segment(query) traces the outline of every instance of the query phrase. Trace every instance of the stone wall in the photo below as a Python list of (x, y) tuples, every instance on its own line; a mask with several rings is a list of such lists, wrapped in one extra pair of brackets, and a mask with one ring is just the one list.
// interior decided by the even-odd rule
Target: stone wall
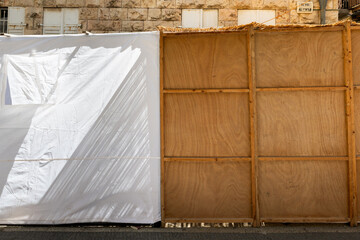
[[(19, 7), (26, 7), (26, 34), (41, 34), (42, 30), (41, 25), (43, 17), (43, 7), (75, 7), (79, 8), (81, 26), (79, 31), (104, 32), (135, 31), (146, 31), (155, 30), (158, 25), (176, 27), (181, 25), (181, 9), (194, 8), (219, 9), (219, 26), (229, 26), (237, 24), (237, 10), (242, 9), (267, 9), (276, 10), (276, 24), (292, 24), (296, 23), (315, 24), (320, 24), (320, 13), (318, 0), (314, 0), (314, 12), (310, 14), (297, 14), (296, 9), (297, 1), (293, 0), (0, 0), (0, 7), (14, 6)], [(338, 17), (337, 4), (337, 0), (328, 0), (326, 16), (327, 23), (332, 23), (337, 21)]]

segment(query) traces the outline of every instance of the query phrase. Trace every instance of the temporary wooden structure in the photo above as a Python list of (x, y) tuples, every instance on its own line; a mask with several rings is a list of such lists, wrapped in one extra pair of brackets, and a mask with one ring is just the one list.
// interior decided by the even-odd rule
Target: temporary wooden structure
[(161, 150), (162, 222), (252, 222), (253, 226), (259, 226), (261, 222), (350, 222), (353, 226), (357, 225), (359, 212), (357, 193), (357, 175), (360, 169), (356, 164), (360, 157), (360, 26), (349, 22), (344, 22), (333, 25), (319, 26), (279, 26), (267, 27), (256, 23), (232, 28), (199, 30), (161, 29), (160, 45), (161, 77)]

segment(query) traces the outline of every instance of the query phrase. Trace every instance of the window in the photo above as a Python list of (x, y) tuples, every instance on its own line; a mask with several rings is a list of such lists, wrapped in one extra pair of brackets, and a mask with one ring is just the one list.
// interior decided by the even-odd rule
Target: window
[(79, 21), (79, 10), (76, 8), (46, 8), (48, 9), (44, 9), (44, 15), (43, 34), (47, 35), (48, 34), (74, 34), (78, 33)]
[(275, 10), (238, 10), (238, 24), (240, 25), (247, 24), (253, 22), (262, 23), (268, 25), (275, 25)]
[(182, 12), (182, 27), (187, 28), (203, 28), (218, 27), (218, 10), (208, 9), (183, 9)]
[(7, 17), (8, 15), (7, 28), (7, 33), (12, 34), (19, 35), (23, 35), (26, 24), (25, 23), (25, 8), (21, 7), (9, 7), (8, 10)]
[(7, 33), (8, 16), (8, 9), (6, 8), (0, 8), (0, 33)]

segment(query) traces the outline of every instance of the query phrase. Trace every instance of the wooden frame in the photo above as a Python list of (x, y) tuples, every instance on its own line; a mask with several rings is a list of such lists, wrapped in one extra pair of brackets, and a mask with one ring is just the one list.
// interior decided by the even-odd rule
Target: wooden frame
[[(260, 226), (262, 222), (292, 222), (296, 223), (317, 222), (350, 222), (351, 226), (356, 226), (358, 221), (357, 176), (356, 156), (355, 135), (355, 120), (354, 89), (360, 89), (360, 86), (354, 86), (353, 77), (351, 32), (360, 28), (356, 26), (351, 26), (351, 22), (347, 22), (343, 25), (308, 28), (270, 28), (260, 29), (255, 26), (249, 25), (246, 29), (225, 31), (201, 32), (160, 32), (160, 75), (161, 127), (161, 187), (162, 221), (163, 225), (167, 222), (177, 223), (198, 222), (214, 223), (221, 222), (251, 222), (254, 227)], [(258, 149), (259, 141), (259, 124), (257, 104), (258, 99), (257, 94), (264, 93), (282, 94), (288, 92), (322, 92), (326, 94), (336, 92), (344, 94), (344, 127), (342, 131), (346, 131), (346, 150), (347, 154), (333, 155), (289, 155), (285, 156), (273, 155), (259, 155)], [(165, 118), (169, 117), (165, 114), (166, 104), (165, 96), (174, 94), (191, 94), (248, 94), (250, 154), (241, 156), (198, 156), (194, 155), (178, 156), (166, 155), (165, 145), (166, 139), (165, 131), (170, 126), (165, 124)], [(348, 189), (343, 190), (347, 193), (348, 205), (348, 214), (344, 216), (332, 216), (328, 217), (316, 216), (300, 217), (296, 216), (284, 217), (262, 217), (259, 201), (259, 164), (267, 162), (284, 162), (310, 162), (319, 163), (328, 161), (341, 163), (348, 162), (348, 171), (341, 174), (347, 174), (347, 181)], [(206, 218), (202, 217), (167, 217), (167, 211), (165, 198), (166, 192), (165, 163), (182, 162), (225, 163), (229, 160), (240, 162), (250, 162), (251, 168), (251, 216), (225, 218), (221, 217)], [(257, 87), (256, 64), (257, 55), (256, 35), (265, 32), (271, 34), (276, 34), (284, 32), (299, 33), (315, 33), (332, 32), (336, 34), (341, 33), (343, 54), (344, 86), (337, 86), (325, 85), (286, 87)], [(247, 54), (247, 70), (248, 88), (231, 88), (227, 87), (219, 88), (164, 88), (165, 76), (164, 72), (167, 64), (167, 58), (165, 46), (166, 40), (181, 37), (201, 36), (205, 38), (220, 35), (228, 35), (245, 34)], [(338, 114), (342, 112), (336, 110)]]

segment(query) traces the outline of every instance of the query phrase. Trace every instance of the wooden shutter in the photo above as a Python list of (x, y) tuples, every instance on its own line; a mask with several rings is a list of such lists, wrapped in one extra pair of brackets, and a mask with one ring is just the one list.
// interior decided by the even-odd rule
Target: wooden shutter
[(74, 8), (64, 8), (63, 11), (64, 30), (64, 34), (76, 34), (78, 33), (79, 21), (79, 13), (78, 9)]
[(44, 17), (43, 34), (46, 35), (57, 34), (61, 34), (62, 32), (62, 12), (61, 8), (49, 8), (44, 10)]
[(202, 26), (203, 28), (218, 27), (218, 10), (203, 10), (202, 22), (203, 22)]
[(199, 28), (202, 26), (202, 22), (201, 9), (183, 9), (182, 12), (182, 27), (187, 28)]
[(9, 7), (8, 10), (8, 33), (10, 34), (23, 35), (24, 33), (24, 29), (26, 25), (25, 22), (25, 8), (19, 7)]

